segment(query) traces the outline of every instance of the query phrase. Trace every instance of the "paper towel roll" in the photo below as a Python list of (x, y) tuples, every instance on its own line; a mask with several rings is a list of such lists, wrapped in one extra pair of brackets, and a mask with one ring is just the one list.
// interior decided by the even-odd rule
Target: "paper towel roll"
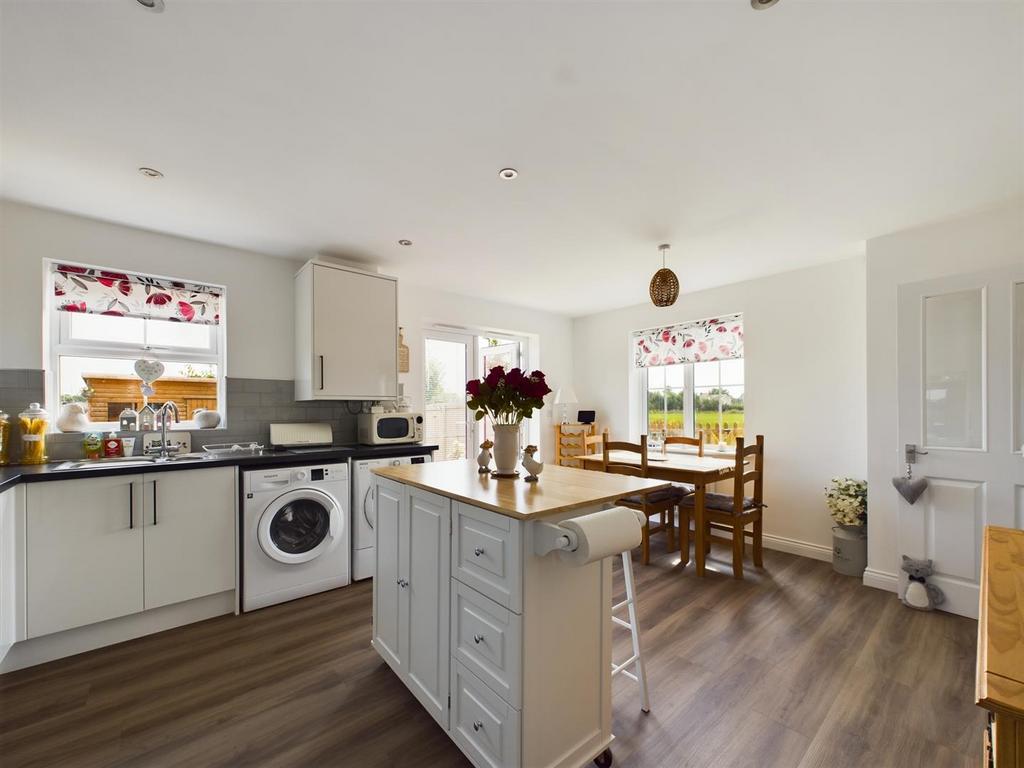
[(642, 534), (641, 525), (634, 511), (623, 507), (615, 507), (560, 522), (559, 526), (574, 532), (577, 538), (577, 548), (572, 551), (562, 551), (558, 554), (564, 562), (574, 565), (584, 565), (634, 548), (641, 542)]

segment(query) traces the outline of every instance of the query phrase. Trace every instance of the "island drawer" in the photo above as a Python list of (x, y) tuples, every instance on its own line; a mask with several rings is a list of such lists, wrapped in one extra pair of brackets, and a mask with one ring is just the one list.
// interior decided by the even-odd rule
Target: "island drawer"
[(520, 521), (456, 501), (453, 505), (452, 536), (453, 540), (452, 559), (453, 577), (514, 612), (522, 613), (522, 586), (521, 567), (522, 525)]
[(514, 707), (521, 707), (522, 625), (521, 617), (456, 580), (452, 580), (451, 632), (453, 657)]
[(457, 661), (452, 666), (451, 692), (452, 696), (451, 723), (450, 733), (454, 741), (478, 768), (518, 768), (520, 761), (521, 719), (519, 711), (512, 707), (477, 678)]

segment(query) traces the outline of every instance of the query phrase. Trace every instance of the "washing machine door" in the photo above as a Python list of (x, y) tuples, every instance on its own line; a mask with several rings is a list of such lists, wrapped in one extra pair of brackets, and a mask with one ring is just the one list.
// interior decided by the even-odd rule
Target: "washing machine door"
[(263, 511), (258, 526), (258, 540), (265, 554), (276, 561), (287, 564), (304, 563), (331, 551), (342, 537), (344, 521), (342, 506), (331, 495), (314, 488), (299, 488), (287, 492), (278, 497)]

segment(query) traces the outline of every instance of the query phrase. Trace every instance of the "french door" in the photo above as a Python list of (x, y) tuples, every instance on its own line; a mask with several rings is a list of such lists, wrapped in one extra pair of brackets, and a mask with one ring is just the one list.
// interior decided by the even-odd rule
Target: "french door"
[[(440, 445), (438, 461), (475, 457), (480, 441), (491, 437), (490, 424), (485, 421), (476, 422), (465, 406), (465, 384), (469, 379), (482, 377), (493, 367), (499, 365), (508, 370), (515, 367), (526, 367), (524, 362), (527, 358), (526, 340), (504, 336), (497, 338), (484, 332), (459, 332), (444, 330), (427, 329), (424, 334), (425, 353), (424, 390), (424, 442)], [(527, 438), (529, 427), (525, 423), (523, 439)]]
[(899, 389), (899, 434), (901, 446), (913, 446), (913, 476), (927, 478), (928, 488), (913, 505), (899, 499), (898, 554), (934, 560), (934, 581), (947, 596), (943, 609), (966, 616), (977, 617), (982, 533), (985, 525), (1024, 528), (1024, 372), (1024, 268), (1012, 268), (902, 285), (898, 295)]

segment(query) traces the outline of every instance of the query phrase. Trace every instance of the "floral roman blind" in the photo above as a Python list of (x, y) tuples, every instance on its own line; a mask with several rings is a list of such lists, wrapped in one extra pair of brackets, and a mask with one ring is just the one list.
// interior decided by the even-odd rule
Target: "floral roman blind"
[(64, 311), (214, 325), (220, 324), (222, 290), (216, 287), (81, 266), (58, 264), (53, 267), (55, 296), (57, 309)]
[(633, 340), (635, 367), (647, 367), (685, 363), (742, 358), (744, 349), (743, 322), (742, 313), (635, 332)]

